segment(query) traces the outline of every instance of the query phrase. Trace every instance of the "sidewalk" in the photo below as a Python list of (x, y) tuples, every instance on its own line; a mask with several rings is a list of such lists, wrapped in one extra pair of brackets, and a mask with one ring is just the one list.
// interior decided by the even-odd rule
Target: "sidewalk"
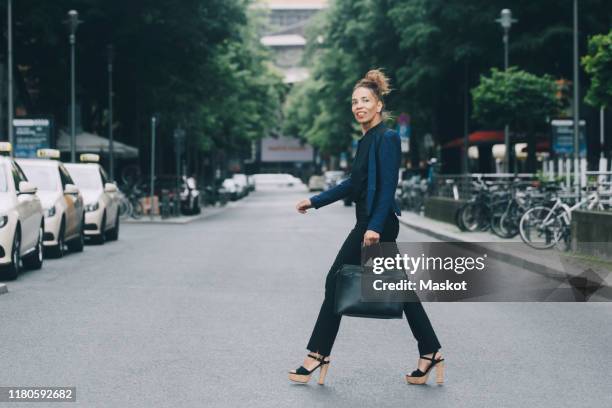
[(152, 217), (145, 215), (138, 219), (129, 218), (121, 221), (121, 222), (131, 224), (178, 224), (176, 225), (186, 224), (213, 216), (222, 212), (229, 208), (233, 207), (232, 203), (228, 203), (224, 206), (220, 207), (203, 207), (200, 214), (188, 216), (170, 217), (164, 219), (160, 215), (155, 215)]
[[(566, 279), (579, 276), (583, 279), (585, 271), (584, 263), (572, 268), (575, 264), (571, 260), (571, 254), (567, 254), (554, 249), (536, 250), (523, 243), (519, 235), (511, 239), (503, 239), (489, 232), (463, 232), (455, 225), (428, 218), (405, 210), (399, 218), (400, 222), (410, 228), (439, 240), (447, 242), (453, 242), (472, 243), (474, 247), (484, 250), (491, 256), (497, 259), (526, 269), (532, 272), (551, 277)], [(604, 286), (612, 287), (612, 274), (609, 267), (602, 274), (598, 275), (601, 279)]]

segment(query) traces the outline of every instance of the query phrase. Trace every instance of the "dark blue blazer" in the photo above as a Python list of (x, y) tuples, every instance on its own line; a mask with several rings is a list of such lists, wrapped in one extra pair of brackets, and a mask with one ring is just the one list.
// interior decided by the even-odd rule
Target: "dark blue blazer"
[[(401, 161), (401, 147), (400, 138), (397, 132), (382, 126), (375, 136), (375, 140), (369, 151), (368, 166), (367, 195), (367, 205), (369, 220), (367, 229), (381, 233), (387, 217), (392, 210), (397, 215), (401, 215), (400, 209), (395, 200), (395, 193), (398, 183), (399, 169)], [(333, 188), (323, 192), (310, 198), (313, 207), (317, 209), (346, 197), (352, 192), (352, 183), (350, 177)]]

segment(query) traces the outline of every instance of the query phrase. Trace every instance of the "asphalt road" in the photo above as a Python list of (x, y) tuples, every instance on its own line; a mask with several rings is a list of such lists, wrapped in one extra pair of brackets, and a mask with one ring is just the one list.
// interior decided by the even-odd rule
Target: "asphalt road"
[[(221, 213), (187, 225), (123, 225), (119, 242), (87, 247), (84, 253), (46, 262), (42, 270), (23, 273), (16, 282), (8, 282), (9, 293), (0, 296), (0, 386), (76, 386), (77, 403), (53, 403), (51, 407), (318, 407), (612, 407), (612, 304), (606, 303), (425, 303), (448, 360), (445, 385), (408, 386), (402, 376), (416, 367), (417, 347), (405, 320), (386, 321), (354, 318), (343, 319), (325, 386), (289, 384), (286, 371), (300, 365), (322, 299), (324, 277), (353, 221), (353, 210), (338, 204), (301, 216), (292, 207), (305, 193), (257, 192)], [(400, 241), (432, 241), (427, 237), (402, 227)], [(529, 273), (509, 268), (509, 272), (529, 280)], [(19, 407), (49, 405), (38, 403), (19, 403)]]

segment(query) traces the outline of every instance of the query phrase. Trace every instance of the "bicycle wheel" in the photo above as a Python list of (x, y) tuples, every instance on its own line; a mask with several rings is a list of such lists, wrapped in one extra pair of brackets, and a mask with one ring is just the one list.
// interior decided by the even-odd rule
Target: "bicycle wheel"
[(120, 219), (124, 220), (125, 219), (130, 217), (131, 215), (131, 204), (128, 198), (123, 196), (119, 202), (119, 213)]
[(503, 214), (494, 214), (491, 218), (490, 224), (491, 230), (493, 233), (501, 238), (509, 238), (511, 237), (508, 231), (504, 228), (503, 221)]
[(512, 238), (519, 234), (519, 227), (516, 221), (518, 219), (511, 214), (513, 213), (505, 212), (500, 218), (499, 222), (500, 224), (499, 228), (504, 231), (505, 234), (504, 238)]
[(457, 209), (454, 216), (455, 222), (458, 228), (462, 231), (467, 231), (467, 230), (462, 220), (462, 215), (463, 207), (466, 205), (464, 204), (458, 208)]
[(473, 232), (478, 230), (481, 226), (481, 206), (476, 203), (471, 202), (462, 207), (460, 216), (461, 218), (461, 222), (467, 231)]
[(513, 202), (508, 210), (502, 215), (502, 219), (500, 220), (502, 229), (505, 229), (508, 235), (508, 238), (512, 238), (519, 234), (519, 222), (522, 217), (524, 209), (515, 202)]
[(551, 208), (539, 206), (529, 210), (523, 215), (519, 224), (519, 231), (521, 238), (526, 244), (535, 249), (545, 249), (553, 247), (558, 241), (561, 235), (563, 227), (562, 215), (558, 212), (554, 212)]
[(132, 208), (131, 215), (132, 218), (137, 219), (141, 218), (144, 213), (144, 210), (142, 204), (139, 200), (133, 200), (131, 204), (132, 204)]

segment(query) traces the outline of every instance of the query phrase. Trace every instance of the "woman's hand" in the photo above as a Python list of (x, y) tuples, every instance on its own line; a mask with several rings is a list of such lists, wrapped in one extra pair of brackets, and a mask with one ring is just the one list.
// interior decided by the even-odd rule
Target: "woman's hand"
[(367, 230), (365, 234), (364, 235), (364, 245), (367, 246), (375, 244), (379, 242), (380, 238), (380, 234), (375, 231), (371, 230)]
[(305, 214), (308, 209), (312, 208), (312, 204), (310, 200), (308, 199), (304, 199), (297, 203), (296, 207), (297, 211), (303, 214)]

